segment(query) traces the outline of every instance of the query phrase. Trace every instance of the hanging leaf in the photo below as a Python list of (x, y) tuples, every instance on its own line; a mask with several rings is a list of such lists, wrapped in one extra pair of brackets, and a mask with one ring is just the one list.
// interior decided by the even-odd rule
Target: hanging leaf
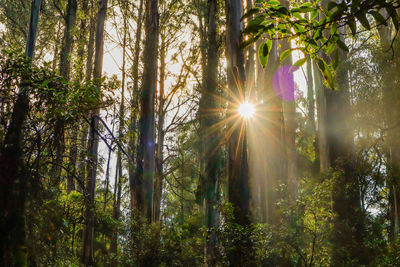
[(306, 60), (307, 62), (307, 57), (303, 58), (299, 60), (298, 60), (292, 65), (296, 67), (300, 67), (305, 64)]
[(258, 55), (260, 62), (260, 64), (263, 66), (261, 67), (265, 67), (267, 64), (270, 50), (267, 43), (268, 43), (268, 41), (266, 42), (261, 44), (258, 50)]
[(349, 52), (349, 48), (347, 46), (342, 40), (338, 39), (337, 41), (337, 45), (340, 46), (338, 47), (347, 52)]
[(355, 36), (357, 32), (356, 22), (354, 18), (353, 17), (348, 20), (348, 24), (352, 33), (353, 36)]
[(271, 0), (267, 2), (269, 3), (267, 4), (274, 5), (280, 5), (280, 2), (276, 0)]
[(284, 51), (280, 56), (280, 61), (282, 61), (288, 57), (291, 53), (292, 49), (288, 49)]
[(367, 29), (368, 30), (372, 29), (371, 28), (365, 12), (360, 12), (355, 14), (356, 18), (359, 20), (363, 27)]
[(315, 10), (311, 12), (311, 20), (315, 19), (318, 15), (319, 14), (318, 9), (313, 9)]

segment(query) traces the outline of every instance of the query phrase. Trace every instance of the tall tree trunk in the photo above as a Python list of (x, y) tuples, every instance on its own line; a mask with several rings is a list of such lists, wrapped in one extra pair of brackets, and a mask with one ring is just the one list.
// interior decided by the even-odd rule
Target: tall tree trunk
[[(229, 120), (228, 131), (232, 131), (228, 141), (228, 199), (234, 209), (233, 213), (235, 222), (243, 226), (249, 225), (250, 221), (249, 198), (249, 175), (247, 155), (247, 143), (246, 124), (244, 120), (240, 120), (237, 114), (237, 105), (241, 103), (236, 103), (235, 99), (242, 99), (245, 81), (244, 68), (244, 55), (243, 50), (239, 48), (242, 26), (240, 20), (242, 16), (242, 0), (226, 0), (227, 32), (226, 42), (227, 50), (227, 70), (228, 86), (232, 93), (228, 116), (232, 116), (233, 120)], [(235, 247), (229, 256), (230, 266), (241, 266), (251, 264), (251, 257), (248, 252), (251, 248), (251, 240), (247, 238), (243, 238)], [(248, 249), (246, 254), (243, 250), (244, 246)]]
[[(387, 129), (387, 134), (386, 149), (388, 156), (388, 185), (390, 193), (389, 206), (390, 230), (390, 238), (392, 246), (396, 248), (396, 243), (400, 230), (400, 136), (399, 132), (400, 100), (400, 96), (396, 82), (392, 79), (397, 75), (395, 65), (399, 60), (391, 55), (384, 58), (381, 69), (383, 74), (382, 83), (385, 120)], [(378, 30), (383, 51), (390, 49), (391, 43), (391, 29), (382, 25)], [(386, 19), (388, 16), (387, 12), (381, 12)]]
[[(97, 133), (99, 121), (99, 109), (97, 108), (91, 113), (90, 123), (90, 127), (88, 145), (88, 163), (87, 170), (88, 170), (86, 183), (85, 212), (85, 222), (83, 234), (83, 250), (82, 261), (85, 266), (91, 266), (94, 264), (93, 253), (94, 226), (95, 192), (96, 184), (95, 186), (98, 160), (98, 151), (99, 137)], [(98, 92), (100, 94), (101, 86), (101, 81), (103, 60), (104, 38), (104, 27), (107, 10), (107, 0), (101, 0), (97, 17), (96, 38), (94, 68), (94, 77)]]
[(205, 224), (209, 231), (206, 241), (206, 258), (208, 267), (216, 265), (216, 238), (215, 233), (210, 230), (217, 227), (218, 223), (217, 199), (218, 191), (218, 179), (221, 172), (220, 138), (220, 130), (217, 126), (219, 121), (218, 106), (218, 67), (219, 59), (218, 54), (217, 31), (217, 0), (208, 0), (208, 37), (206, 49), (207, 49), (207, 59), (205, 71), (205, 82), (202, 86), (201, 100), (199, 109), (200, 119), (200, 129), (202, 149), (202, 155), (204, 163), (204, 172), (202, 176), (204, 180), (203, 190), (204, 204), (205, 202), (204, 211)]
[[(319, 142), (321, 148), (321, 138), (326, 138), (327, 147), (325, 151), (320, 151), (321, 163), (325, 155), (322, 153), (330, 152), (326, 156), (329, 160), (328, 164), (336, 171), (337, 175), (334, 176), (332, 195), (332, 208), (334, 213), (333, 228), (333, 240), (332, 263), (335, 266), (343, 266), (351, 262), (362, 265), (367, 265), (370, 260), (363, 244), (364, 232), (364, 215), (362, 212), (360, 201), (360, 190), (357, 178), (355, 174), (354, 136), (352, 125), (352, 119), (348, 86), (348, 75), (346, 67), (346, 55), (340, 51), (336, 51), (339, 55), (339, 66), (337, 72), (337, 90), (328, 90), (322, 89), (323, 94), (319, 95), (321, 104), (326, 104), (326, 110), (325, 119), (321, 116), (321, 123), (325, 124), (326, 130), (326, 136), (322, 136), (321, 130), (319, 134), (320, 138)], [(343, 33), (339, 31), (340, 37), (344, 41)], [(327, 0), (321, 4), (326, 8)]]
[(306, 125), (308, 133), (310, 136), (314, 136), (316, 131), (315, 120), (315, 107), (314, 90), (313, 69), (312, 71), (313, 65), (312, 61), (310, 57), (308, 57), (307, 60), (307, 66), (306, 70), (307, 74), (306, 73), (307, 79), (307, 108), (308, 114), (307, 125)]
[(164, 130), (164, 124), (165, 118), (164, 107), (165, 99), (164, 92), (166, 69), (166, 64), (165, 60), (166, 56), (166, 44), (164, 39), (162, 39), (160, 47), (160, 78), (159, 87), (158, 110), (157, 138), (156, 168), (156, 173), (154, 189), (153, 210), (154, 221), (159, 223), (160, 219), (160, 212), (162, 196), (163, 170), (163, 163), (164, 159), (163, 155), (164, 139), (165, 135)]
[(145, 25), (145, 46), (143, 55), (144, 61), (143, 80), (141, 93), (139, 127), (139, 143), (137, 159), (137, 171), (135, 179), (135, 186), (137, 189), (136, 199), (137, 207), (143, 217), (152, 222), (153, 183), (155, 175), (155, 149), (154, 145), (155, 137), (155, 96), (157, 84), (157, 64), (158, 42), (158, 0), (146, 0)]
[[(25, 168), (24, 158), (22, 146), (22, 131), (29, 112), (29, 88), (23, 86), (18, 93), (17, 100), (14, 106), (10, 123), (7, 130), (0, 157), (0, 251), (0, 266), (27, 266), (27, 254), (25, 224), (25, 204), (27, 189), (28, 175)], [(32, 62), (33, 58), (39, 19), (41, 0), (32, 0), (29, 30), (26, 46), (25, 54)]]
[[(85, 76), (86, 83), (92, 79), (93, 71), (93, 56), (95, 36), (94, 37), (95, 31), (95, 18), (91, 15), (91, 11), (94, 7), (93, 0), (87, 1), (91, 4), (90, 8), (84, 9), (84, 12), (89, 13), (89, 35), (87, 49), (86, 65)], [(79, 133), (78, 134), (80, 137), (80, 143), (81, 151), (78, 155), (77, 165), (78, 177), (82, 178), (86, 176), (86, 169), (87, 165), (86, 163), (87, 153), (86, 149), (87, 147), (88, 135), (88, 131), (89, 127), (88, 127), (87, 123), (83, 123)], [(77, 188), (78, 191), (82, 192), (85, 190), (79, 186)], [(81, 184), (84, 184), (83, 180)]]
[[(292, 58), (290, 54), (281, 64), (281, 68), (277, 74), (282, 76), (278, 78), (279, 82), (279, 91), (282, 95), (283, 101), (284, 129), (284, 136), (283, 140), (285, 144), (285, 157), (287, 177), (286, 183), (289, 197), (293, 200), (297, 197), (297, 174), (296, 151), (296, 144), (295, 139), (296, 133), (296, 122), (295, 118), (296, 114), (295, 89), (292, 65)], [(281, 52), (291, 48), (291, 44), (286, 38), (281, 41)], [(281, 0), (281, 4), (287, 8), (289, 8), (289, 2), (286, 0)], [(277, 86), (275, 82), (273, 86)]]
[[(69, 81), (70, 73), (70, 60), (73, 43), (72, 31), (75, 24), (77, 11), (77, 0), (68, 0), (66, 17), (65, 20), (65, 28), (62, 49), (61, 48), (60, 63), (59, 67), (60, 75), (67, 81)], [(58, 118), (55, 123), (54, 136), (54, 146), (56, 151), (55, 162), (51, 171), (51, 175), (55, 185), (58, 186), (60, 181), (61, 171), (61, 166), (62, 166), (65, 147), (65, 123), (63, 118)], [(68, 180), (67, 184), (73, 184)], [(71, 178), (69, 175), (67, 179)]]
[[(127, 23), (127, 17), (125, 13), (124, 16), (123, 40), (122, 49), (123, 47), (122, 56), (122, 73), (121, 96), (121, 100), (119, 114), (119, 122), (118, 139), (120, 142), (124, 139), (123, 133), (125, 117), (125, 101), (126, 67), (126, 57), (127, 35), (128, 26)], [(122, 152), (120, 147), (118, 145), (117, 156), (116, 171), (114, 187), (115, 187), (114, 193), (113, 214), (113, 220), (119, 220), (120, 214), (121, 195), (122, 187)], [(111, 266), (118, 266), (118, 233), (117, 229), (113, 229), (112, 238), (110, 247), (110, 251), (113, 255), (111, 263)], [(121, 8), (126, 10), (128, 8), (121, 5)]]
[[(133, 53), (134, 55), (132, 68), (133, 82), (133, 88), (131, 96), (130, 119), (129, 132), (130, 130), (129, 139), (129, 154), (131, 157), (131, 159), (135, 159), (136, 145), (135, 138), (136, 140), (136, 125), (138, 109), (138, 104), (137, 97), (139, 93), (139, 64), (141, 47), (140, 47), (142, 31), (143, 19), (143, 10), (144, 0), (140, 0), (138, 13), (138, 17), (136, 22), (137, 26), (136, 32), (134, 49)], [(136, 197), (137, 193), (137, 189), (135, 185), (135, 175), (136, 175), (133, 161), (130, 161), (128, 167), (129, 165), (129, 170), (130, 204), (131, 212), (133, 216), (134, 212), (134, 209), (137, 208)]]

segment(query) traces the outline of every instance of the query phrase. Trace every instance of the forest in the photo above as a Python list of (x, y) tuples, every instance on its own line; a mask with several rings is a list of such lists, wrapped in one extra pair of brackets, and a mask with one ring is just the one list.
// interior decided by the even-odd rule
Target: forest
[(55, 266), (242, 266), (301, 267), (400, 266), (400, 0), (0, 0), (0, 267)]

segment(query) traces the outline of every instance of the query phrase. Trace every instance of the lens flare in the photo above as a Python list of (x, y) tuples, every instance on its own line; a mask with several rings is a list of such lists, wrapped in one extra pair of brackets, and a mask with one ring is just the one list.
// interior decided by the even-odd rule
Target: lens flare
[(240, 104), (238, 111), (240, 115), (241, 116), (246, 119), (248, 119), (254, 116), (255, 112), (255, 108), (254, 105), (248, 102), (243, 102), (245, 103)]

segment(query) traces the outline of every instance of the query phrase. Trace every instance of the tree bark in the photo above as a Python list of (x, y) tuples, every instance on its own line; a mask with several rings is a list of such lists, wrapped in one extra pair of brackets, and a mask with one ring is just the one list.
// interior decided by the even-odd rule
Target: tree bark
[[(94, 266), (93, 251), (94, 229), (95, 190), (96, 186), (96, 178), (98, 159), (98, 153), (99, 137), (97, 133), (99, 122), (99, 108), (97, 108), (91, 113), (88, 145), (88, 161), (87, 172), (85, 206), (85, 223), (83, 233), (83, 250), (82, 261), (85, 266)], [(96, 37), (95, 46), (94, 77), (98, 92), (100, 96), (103, 59), (104, 39), (104, 26), (106, 18), (107, 8), (107, 0), (101, 0), (97, 17)]]
[[(123, 39), (122, 49), (123, 47), (122, 56), (122, 73), (121, 96), (121, 100), (119, 114), (119, 121), (118, 140), (121, 142), (123, 139), (123, 134), (125, 114), (125, 94), (126, 72), (126, 57), (127, 35), (127, 18), (126, 14), (123, 14), (124, 18)], [(118, 145), (117, 156), (117, 161), (116, 165), (117, 167), (114, 186), (115, 188), (114, 192), (113, 215), (113, 219), (117, 221), (120, 216), (120, 212), (122, 184), (123, 173), (122, 172), (122, 152), (120, 147)], [(113, 229), (112, 238), (110, 247), (110, 251), (113, 255), (111, 262), (111, 266), (118, 266), (118, 233), (117, 229)], [(128, 8), (121, 5), (121, 8), (126, 10)]]
[[(68, 0), (66, 17), (65, 20), (65, 28), (62, 47), (60, 57), (60, 62), (59, 67), (60, 75), (67, 81), (69, 81), (70, 75), (70, 60), (73, 43), (72, 31), (75, 24), (76, 18), (77, 8), (77, 4), (76, 0)], [(53, 144), (55, 148), (56, 152), (55, 159), (55, 163), (51, 171), (51, 175), (55, 185), (58, 186), (60, 182), (61, 171), (61, 167), (63, 163), (63, 159), (65, 148), (65, 123), (63, 118), (58, 118), (55, 123), (54, 136), (54, 140)], [(72, 184), (70, 175), (66, 184)]]
[[(134, 49), (133, 54), (134, 55), (132, 68), (133, 82), (133, 87), (130, 111), (129, 140), (129, 154), (131, 157), (131, 159), (135, 159), (136, 145), (136, 125), (138, 109), (137, 95), (139, 94), (139, 64), (141, 47), (140, 46), (142, 32), (143, 18), (143, 10), (144, 0), (140, 0), (138, 13), (138, 17), (136, 22), (137, 26)], [(129, 175), (130, 197), (130, 206), (133, 220), (134, 209), (138, 206), (137, 205), (136, 201), (137, 189), (135, 186), (135, 175), (136, 175), (133, 161), (130, 161), (128, 167)]]
[(157, 84), (157, 65), (158, 43), (158, 0), (146, 0), (145, 25), (145, 46), (143, 55), (144, 61), (143, 80), (141, 93), (139, 127), (139, 143), (137, 161), (137, 171), (135, 179), (135, 186), (137, 190), (136, 198), (137, 208), (140, 212), (142, 216), (150, 222), (153, 220), (152, 216), (153, 204), (153, 185), (155, 174), (155, 149), (154, 145), (155, 137), (155, 95)]
[(163, 155), (164, 139), (165, 135), (164, 130), (164, 124), (165, 118), (164, 105), (165, 101), (164, 90), (166, 70), (166, 64), (165, 60), (166, 56), (166, 44), (164, 39), (162, 39), (160, 47), (160, 78), (159, 87), (158, 110), (157, 138), (156, 168), (156, 173), (154, 189), (153, 210), (153, 215), (155, 223), (160, 221), (160, 212), (162, 196), (163, 170), (163, 163), (164, 159)]
[[(386, 149), (388, 156), (388, 175), (389, 198), (390, 238), (391, 243), (394, 248), (398, 250), (400, 248), (396, 247), (396, 243), (400, 230), (400, 145), (399, 122), (400, 108), (399, 104), (400, 96), (396, 83), (392, 78), (397, 75), (395, 65), (398, 61), (397, 57), (388, 56), (384, 58), (381, 68), (383, 75), (382, 79), (383, 101), (385, 108), (384, 112), (385, 116), (385, 121), (387, 129), (387, 134)], [(382, 25), (378, 30), (383, 51), (390, 49), (391, 43), (391, 32), (390, 27), (386, 27)], [(387, 12), (381, 12), (386, 19), (388, 16)]]
[(207, 58), (205, 70), (205, 78), (202, 87), (201, 97), (199, 110), (200, 120), (200, 129), (202, 150), (202, 161), (204, 161), (204, 168), (202, 176), (204, 180), (202, 196), (204, 197), (204, 214), (205, 224), (209, 231), (206, 241), (206, 259), (208, 267), (216, 265), (216, 236), (213, 229), (218, 226), (217, 196), (219, 191), (218, 186), (218, 180), (221, 172), (220, 137), (220, 130), (217, 126), (219, 121), (218, 106), (218, 67), (219, 59), (218, 54), (217, 31), (217, 0), (209, 0), (207, 8), (208, 10), (208, 27), (207, 25), (208, 39), (206, 44), (207, 54)]

